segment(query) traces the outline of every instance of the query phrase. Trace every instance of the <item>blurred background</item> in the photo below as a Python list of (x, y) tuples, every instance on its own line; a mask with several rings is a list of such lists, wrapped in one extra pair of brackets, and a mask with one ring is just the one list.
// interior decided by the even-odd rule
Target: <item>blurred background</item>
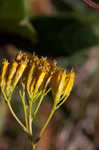
[[(92, 8), (91, 8), (81, 0), (13, 0), (0, 0), (0, 63), (3, 58), (13, 59), (19, 50), (25, 51), (29, 53), (35, 52), (38, 56), (46, 56), (52, 59), (56, 59), (59, 65), (70, 70), (71, 67), (73, 67), (76, 74), (76, 78), (74, 87), (70, 96), (64, 104), (54, 115), (43, 136), (38, 143), (38, 147), (37, 150), (99, 150), (99, 12)], [(0, 95), (0, 150), (30, 150), (29, 144), (25, 135), (22, 131), (19, 126), (13, 118), (2, 99), (4, 99)], [(34, 130), (34, 134), (42, 125), (47, 118), (52, 106), (52, 101), (50, 95), (44, 99), (45, 100), (40, 110), (39, 116), (37, 121), (38, 127), (36, 124)], [(23, 119), (22, 111), (20, 105), (20, 100), (14, 95), (13, 102), (13, 106), (18, 115)], [(94, 2), (98, 2), (98, 0), (94, 0)]]

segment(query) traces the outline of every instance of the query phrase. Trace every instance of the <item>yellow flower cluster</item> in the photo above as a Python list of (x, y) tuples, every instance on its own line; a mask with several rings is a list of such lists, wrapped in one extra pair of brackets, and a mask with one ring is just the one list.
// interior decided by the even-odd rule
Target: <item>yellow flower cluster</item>
[[(36, 115), (42, 102), (42, 101), (49, 91), (52, 92), (53, 100), (53, 106), (49, 115), (49, 116), (41, 130), (40, 130), (38, 138), (39, 140), (45, 130), (54, 113), (67, 99), (70, 94), (71, 91), (73, 86), (75, 77), (75, 73), (72, 71), (68, 73), (67, 73), (65, 69), (62, 68), (57, 66), (55, 61), (42, 57), (40, 58), (34, 55), (30, 55), (20, 52), (19, 52), (14, 60), (10, 62), (6, 60), (2, 61), (0, 77), (0, 87), (5, 100), (7, 103), (9, 109), (13, 116), (20, 125), (24, 131), (28, 136), (29, 139), (32, 146), (33, 147), (35, 147), (36, 142), (32, 140), (33, 133), (32, 132), (32, 127), (33, 123), (35, 120)], [(25, 126), (22, 122), (16, 115), (11, 105), (11, 100), (13, 92), (16, 87), (18, 87), (19, 94), (21, 98), (22, 106), (24, 112), (24, 116)]]
[(55, 105), (58, 107), (58, 105), (60, 106), (68, 97), (72, 89), (74, 83), (75, 73), (72, 71), (68, 73), (66, 73), (66, 70), (62, 68), (57, 66), (55, 61), (53, 61), (49, 59), (43, 57), (39, 58), (37, 56), (33, 55), (32, 56), (21, 52), (19, 52), (16, 57), (12, 62), (8, 62), (7, 60), (3, 60), (2, 63), (0, 78), (0, 85), (1, 89), (5, 92), (6, 96), (10, 99), (16, 86), (20, 83), (24, 83), (25, 87), (25, 89), (27, 92), (30, 98), (31, 99), (35, 99), (38, 97), (44, 92), (46, 93), (46, 92), (49, 88), (52, 92), (53, 97)]

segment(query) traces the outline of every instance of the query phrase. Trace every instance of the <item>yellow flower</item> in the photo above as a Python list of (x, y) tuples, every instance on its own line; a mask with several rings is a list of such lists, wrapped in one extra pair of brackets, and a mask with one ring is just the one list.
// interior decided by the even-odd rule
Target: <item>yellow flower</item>
[(69, 96), (71, 91), (74, 84), (75, 77), (75, 73), (71, 71), (70, 73), (67, 73), (65, 81), (64, 92), (63, 96), (68, 98), (68, 96)]
[(7, 60), (3, 60), (2, 65), (1, 71), (0, 84), (1, 88), (5, 88), (6, 82), (6, 75), (8, 68), (9, 62)]
[(63, 104), (63, 102), (65, 102), (70, 94), (71, 91), (74, 84), (75, 73), (74, 72), (66, 73), (66, 71), (61, 69), (57, 69), (59, 70), (57, 71), (53, 74), (53, 76), (51, 80), (51, 85), (52, 93), (54, 101), (54, 104), (56, 104), (56, 106)]
[(29, 72), (28, 70), (27, 77), (26, 86), (28, 94), (30, 95), (30, 87), (32, 80), (33, 75), (35, 67), (35, 64), (34, 63), (30, 65), (29, 68)]
[(22, 74), (23, 74), (25, 69), (27, 65), (28, 64), (24, 61), (22, 59), (20, 63), (19, 61), (19, 65), (17, 69), (14, 77), (12, 81), (12, 88), (14, 89), (22, 76)]
[(6, 83), (6, 87), (7, 97), (11, 91), (10, 92), (11, 87), (12, 79), (17, 69), (18, 65), (19, 64), (15, 61), (11, 62), (9, 65), (9, 69), (8, 67), (9, 70), (8, 71)]
[(44, 71), (40, 71), (42, 72), (38, 72), (37, 81), (36, 79), (35, 87), (34, 94), (37, 93), (42, 84), (44, 80), (44, 78), (46, 74), (46, 72)]
[(51, 80), (51, 87), (53, 96), (55, 100), (55, 103), (58, 103), (61, 96), (62, 96), (65, 82), (66, 75), (65, 71), (63, 71), (59, 70), (61, 71), (56, 71), (53, 75), (52, 79)]
[(15, 61), (20, 61), (22, 58), (24, 54), (20, 51), (21, 52), (18, 52), (15, 59), (17, 60)]
[[(33, 65), (35, 66), (32, 73), (31, 70), (33, 68), (30, 69), (28, 75), (28, 79), (29, 79), (27, 83), (29, 91), (28, 94), (29, 92), (29, 94), (32, 98), (39, 94), (41, 92), (45, 90), (45, 87), (47, 87), (49, 75), (50, 67), (50, 65), (46, 58), (42, 57), (40, 59), (36, 56), (34, 55), (32, 58), (32, 60), (30, 62), (33, 64), (31, 65), (35, 64)], [(31, 76), (31, 80), (30, 78)], [(34, 58), (34, 61), (33, 59)]]
[[(51, 90), (53, 98), (53, 104), (54, 102), (52, 109), (48, 118), (40, 132), (39, 136), (41, 136), (48, 124), (52, 117), (54, 113), (67, 99), (70, 94), (71, 91), (74, 84), (75, 77), (75, 73), (72, 71), (68, 73), (67, 73), (65, 69), (62, 68), (57, 66), (55, 61), (42, 57), (40, 58), (37, 56), (19, 52), (13, 62), (9, 62), (5, 59), (2, 63), (2, 65), (0, 77), (0, 85), (3, 96), (7, 103), (10, 110), (15, 118), (27, 134), (32, 136), (32, 124), (33, 120), (38, 112), (42, 102), (44, 98)], [(19, 93), (24, 111), (25, 121), (26, 126), (21, 122), (12, 109), (10, 101), (12, 97), (12, 95), (16, 86), (18, 87)], [(28, 92), (28, 97), (27, 95)]]
[(2, 68), (0, 80), (0, 86), (5, 89), (6, 87), (6, 90), (5, 91), (7, 96), (11, 95), (16, 86), (19, 82), (19, 81), (23, 81), (20, 83), (24, 83), (25, 89), (27, 91), (30, 98), (31, 99), (35, 98), (38, 95), (43, 93), (44, 96), (44, 92), (46, 93), (51, 89), (54, 101), (54, 104), (56, 104), (56, 106), (61, 105), (68, 97), (69, 96), (73, 86), (75, 77), (75, 74), (72, 70), (70, 73), (66, 73), (66, 70), (60, 67), (57, 67), (56, 65), (56, 61), (51, 60), (43, 57), (39, 58), (37, 57), (39, 56), (24, 54), (26, 53), (19, 52), (16, 57), (14, 61), (9, 63), (8, 61), (4, 60), (2, 63)]
[(39, 68), (40, 67), (36, 67), (34, 73), (32, 77), (32, 80), (30, 88), (31, 97), (35, 97), (38, 93), (39, 95), (39, 91), (40, 93), (43, 89), (41, 87), (44, 81), (44, 79), (46, 75), (46, 71), (42, 69), (44, 68), (43, 67)]
[(39, 64), (39, 60), (38, 55), (37, 57), (34, 53), (32, 57), (30, 57), (30, 61), (31, 63), (35, 63), (35, 65), (38, 65)]

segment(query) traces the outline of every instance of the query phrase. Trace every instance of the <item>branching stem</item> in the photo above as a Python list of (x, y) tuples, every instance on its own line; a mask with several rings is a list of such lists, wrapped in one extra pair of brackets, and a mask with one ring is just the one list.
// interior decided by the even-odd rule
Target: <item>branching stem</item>
[(33, 121), (32, 114), (32, 104), (33, 104), (32, 100), (30, 100), (29, 109), (29, 130), (32, 135), (32, 119)]
[(28, 130), (24, 125), (19, 119), (16, 115), (11, 106), (10, 100), (8, 100), (3, 89), (1, 87), (2, 92), (6, 102), (11, 113), (15, 119), (22, 128), (24, 131), (25, 132), (29, 135), (30, 135), (29, 131)]
[(56, 105), (53, 105), (51, 112), (48, 118), (40, 132), (39, 136), (41, 137), (43, 133), (51, 119), (56, 109)]
[(24, 116), (26, 125), (27, 130), (28, 128), (28, 123), (27, 110), (25, 102), (25, 93), (23, 88), (23, 95), (20, 89), (19, 92), (22, 102), (24, 112)]

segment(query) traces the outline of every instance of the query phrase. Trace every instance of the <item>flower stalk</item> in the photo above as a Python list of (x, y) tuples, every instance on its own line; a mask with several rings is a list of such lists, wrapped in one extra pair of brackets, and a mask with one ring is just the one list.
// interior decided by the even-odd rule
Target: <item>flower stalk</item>
[[(48, 95), (49, 92), (52, 93), (53, 101), (53, 105), (50, 113), (48, 118), (40, 131), (39, 135), (39, 139), (41, 137), (49, 123), (55, 112), (62, 104), (66, 101), (70, 94), (73, 86), (74, 84), (75, 75), (74, 71), (67, 73), (66, 70), (56, 65), (56, 62), (43, 57), (39, 58), (38, 57), (34, 55), (30, 55), (20, 52), (19, 52), (16, 57), (14, 61), (9, 62), (5, 59), (2, 63), (0, 78), (0, 85), (1, 91), (7, 104), (10, 111), (13, 116), (18, 123), (27, 135), (31, 145), (32, 149), (33, 150), (34, 150), (37, 144), (38, 140), (37, 141), (33, 141), (33, 130), (32, 132), (34, 122), (42, 102), (43, 101), (45, 96)], [(22, 107), (24, 114), (24, 118), (25, 124), (17, 117), (13, 109), (12, 110), (11, 102), (13, 94), (13, 92), (18, 89), (20, 98), (21, 99)], [(36, 108), (33, 108), (35, 104)]]

